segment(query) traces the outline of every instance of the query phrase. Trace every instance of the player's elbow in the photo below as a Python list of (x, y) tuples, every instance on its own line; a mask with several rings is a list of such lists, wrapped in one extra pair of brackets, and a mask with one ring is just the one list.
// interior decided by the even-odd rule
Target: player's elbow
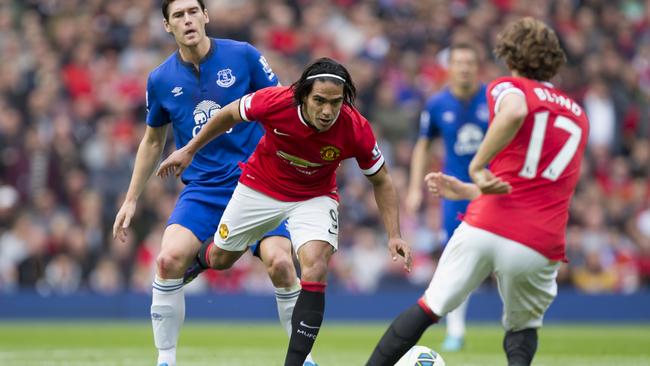
[(148, 127), (143, 138), (141, 142), (140, 147), (154, 151), (162, 150), (164, 148), (166, 136), (166, 128), (154, 128)]

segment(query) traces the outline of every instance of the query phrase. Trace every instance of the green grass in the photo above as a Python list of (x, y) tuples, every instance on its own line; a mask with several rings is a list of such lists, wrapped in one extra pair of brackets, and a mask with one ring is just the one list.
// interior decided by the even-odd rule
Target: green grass
[[(117, 322), (69, 323), (34, 323), (0, 322), (0, 366), (116, 366), (155, 365), (155, 353), (149, 324), (140, 322), (131, 324)], [(534, 365), (543, 366), (650, 365), (650, 324), (623, 326), (581, 325), (550, 325), (540, 330), (540, 344)], [(278, 324), (261, 324), (187, 323), (183, 330), (178, 353), (178, 366), (225, 365), (283, 365), (287, 339)], [(363, 365), (379, 337), (385, 329), (386, 324), (352, 324), (326, 323), (322, 329), (314, 350), (314, 356), (321, 366), (350, 365)], [(501, 349), (502, 330), (496, 325), (469, 326), (467, 337), (467, 347), (463, 352), (442, 354), (448, 365), (506, 365)], [(443, 337), (443, 328), (439, 326), (430, 329), (419, 343), (437, 349)]]

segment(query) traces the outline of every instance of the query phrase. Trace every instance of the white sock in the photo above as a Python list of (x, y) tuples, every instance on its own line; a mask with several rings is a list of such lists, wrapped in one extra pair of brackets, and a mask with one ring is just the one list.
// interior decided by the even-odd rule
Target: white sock
[(175, 366), (176, 362), (176, 350), (180, 329), (184, 321), (185, 311), (185, 303), (182, 278), (174, 279), (162, 279), (156, 276), (153, 284), (151, 312), (152, 323), (155, 345), (159, 352), (158, 357), (158, 364), (166, 363), (170, 366)]
[(464, 302), (460, 304), (457, 308), (450, 312), (446, 315), (447, 335), (449, 337), (463, 338), (465, 334), (466, 320), (466, 315), (469, 298), (467, 298)]
[[(278, 313), (280, 321), (289, 336), (291, 336), (291, 330), (292, 326), (291, 322), (294, 308), (301, 290), (300, 282), (297, 278), (295, 286), (287, 288), (276, 288), (275, 291)], [(314, 362), (310, 353), (306, 357), (305, 361)]]
[(275, 293), (278, 312), (280, 322), (285, 329), (288, 335), (290, 336), (292, 327), (291, 323), (293, 310), (301, 290), (300, 282), (298, 280), (294, 286), (286, 288), (275, 288)]

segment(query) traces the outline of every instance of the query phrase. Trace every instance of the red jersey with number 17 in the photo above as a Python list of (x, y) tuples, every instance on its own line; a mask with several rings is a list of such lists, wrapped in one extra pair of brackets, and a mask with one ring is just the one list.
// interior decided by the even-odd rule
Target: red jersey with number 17
[(481, 195), (470, 203), (464, 220), (469, 224), (523, 244), (539, 252), (551, 260), (561, 260), (565, 258), (565, 237), (570, 202), (580, 174), (580, 168), (589, 128), (588, 120), (583, 109), (574, 101), (548, 83), (515, 77), (502, 77), (489, 84), (487, 95), (491, 122), (504, 96), (514, 92), (525, 97), (528, 109), (528, 114), (512, 142), (497, 154), (489, 166), (491, 172), (512, 185), (512, 193), (505, 195)]
[(370, 125), (366, 119), (354, 108), (344, 104), (339, 115), (328, 130), (320, 132), (305, 121), (300, 106), (295, 105), (293, 99), (293, 90), (289, 87), (269, 87), (244, 96), (240, 101), (240, 116), (246, 121), (259, 121), (266, 132), (245, 165), (239, 182), (278, 200), (292, 202), (301, 201), (324, 195), (338, 200), (336, 181), (336, 170), (343, 159), (355, 158), (363, 173), (369, 177), (378, 172), (384, 164), (384, 159), (378, 147)]

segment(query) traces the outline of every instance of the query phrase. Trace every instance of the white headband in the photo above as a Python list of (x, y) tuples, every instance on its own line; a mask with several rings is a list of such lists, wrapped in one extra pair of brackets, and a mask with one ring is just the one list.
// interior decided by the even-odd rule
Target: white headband
[(346, 80), (342, 77), (334, 74), (326, 73), (322, 73), (320, 74), (312, 75), (307, 77), (306, 80), (308, 80), (321, 77), (329, 77), (341, 80), (344, 83), (346, 83)]

